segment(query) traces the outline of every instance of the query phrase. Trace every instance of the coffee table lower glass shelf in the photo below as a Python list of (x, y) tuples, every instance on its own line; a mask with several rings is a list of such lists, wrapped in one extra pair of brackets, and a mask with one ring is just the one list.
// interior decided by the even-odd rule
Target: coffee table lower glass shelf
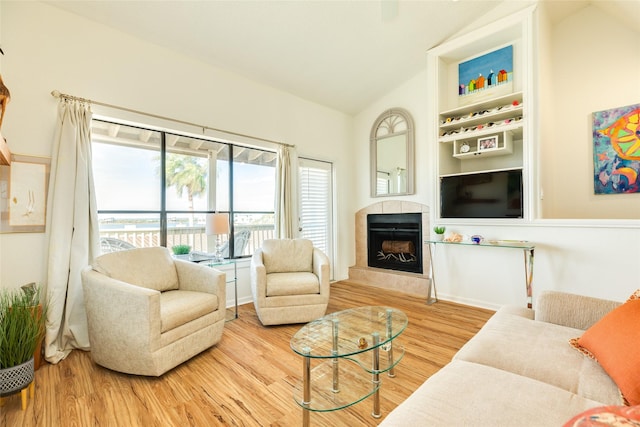
[[(312, 369), (310, 380), (312, 401), (308, 404), (304, 404), (304, 384), (303, 379), (297, 382), (294, 389), (294, 399), (303, 409), (315, 412), (329, 412), (345, 408), (361, 402), (378, 391), (381, 383), (373, 384), (371, 375), (374, 371), (348, 358), (343, 358), (346, 362), (356, 363), (363, 369), (357, 369), (344, 363), (340, 363), (338, 374), (340, 382), (349, 386), (342, 387), (336, 392), (332, 391), (333, 381), (333, 367), (331, 363), (323, 363)], [(404, 347), (394, 342), (393, 350), (394, 360), (393, 366), (379, 369), (378, 374), (386, 372), (398, 364), (404, 355)], [(371, 354), (367, 354), (367, 360), (371, 366)], [(385, 360), (383, 355), (381, 361)]]
[[(309, 426), (309, 412), (325, 412), (338, 410), (354, 405), (373, 395), (373, 407), (372, 416), (376, 418), (380, 417), (379, 393), (381, 384), (379, 374), (387, 372), (389, 377), (395, 377), (394, 368), (404, 356), (404, 348), (395, 340), (404, 330), (408, 324), (406, 315), (397, 309), (373, 306), (356, 308), (330, 314), (307, 324), (294, 335), (291, 341), (292, 350), (303, 357), (303, 378), (294, 387), (294, 399), (303, 411), (303, 426)], [(319, 363), (312, 369), (311, 365), (314, 360)]]

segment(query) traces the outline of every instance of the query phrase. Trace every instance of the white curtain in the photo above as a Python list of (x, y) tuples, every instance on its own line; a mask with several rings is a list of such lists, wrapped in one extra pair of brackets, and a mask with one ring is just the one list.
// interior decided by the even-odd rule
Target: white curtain
[(47, 228), (49, 237), (47, 291), (50, 298), (45, 339), (45, 359), (54, 364), (65, 358), (73, 348), (89, 350), (89, 343), (80, 272), (99, 252), (99, 236), (96, 203), (92, 174), (90, 125), (92, 116), (89, 106), (80, 102), (61, 99), (58, 108), (58, 120), (53, 144), (47, 215)]
[(276, 180), (276, 191), (275, 236), (282, 239), (287, 238), (295, 238), (299, 235), (298, 224), (298, 199), (297, 184), (298, 178), (297, 155), (294, 147), (284, 146), (279, 146), (277, 153)]

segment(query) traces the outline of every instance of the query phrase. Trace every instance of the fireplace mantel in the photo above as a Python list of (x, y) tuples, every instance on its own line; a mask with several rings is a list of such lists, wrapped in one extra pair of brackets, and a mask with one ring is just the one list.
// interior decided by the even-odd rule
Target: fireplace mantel
[[(430, 228), (429, 221), (429, 206), (413, 202), (388, 200), (370, 205), (356, 212), (355, 222), (356, 240), (356, 264), (349, 268), (349, 280), (355, 282), (387, 289), (393, 289), (421, 297), (427, 297), (429, 282), (428, 274), (422, 274), (368, 267), (367, 229), (367, 215), (372, 214), (407, 213), (421, 213), (422, 221), (422, 228), (424, 236), (428, 236)], [(424, 272), (429, 271), (429, 262), (428, 251), (422, 250), (422, 264)]]

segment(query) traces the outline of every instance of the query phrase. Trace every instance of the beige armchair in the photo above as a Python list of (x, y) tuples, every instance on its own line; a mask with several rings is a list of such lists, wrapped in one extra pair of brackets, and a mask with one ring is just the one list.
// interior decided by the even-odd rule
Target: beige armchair
[(225, 322), (226, 296), (225, 274), (203, 265), (173, 259), (168, 249), (163, 247), (134, 249), (106, 254), (95, 258), (93, 265), (82, 270), (82, 278), (92, 360), (97, 364), (116, 371), (137, 375), (158, 376), (214, 345), (220, 341)]
[(299, 239), (287, 239), (277, 240), (264, 240), (262, 248), (255, 251), (251, 261), (251, 287), (254, 304), (259, 318), (263, 325), (271, 325), (297, 323), (305, 323), (323, 316), (325, 314), (329, 298), (330, 287), (329, 282), (329, 260), (323, 252), (313, 246), (311, 240)]

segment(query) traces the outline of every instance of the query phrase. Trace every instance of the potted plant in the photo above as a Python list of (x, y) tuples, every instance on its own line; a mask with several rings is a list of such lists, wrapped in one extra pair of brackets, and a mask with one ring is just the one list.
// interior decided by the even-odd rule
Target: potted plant
[(191, 246), (184, 244), (178, 244), (180, 245), (176, 245), (172, 246), (172, 250), (175, 258), (180, 259), (189, 259), (189, 255), (191, 250)]
[(0, 289), (0, 397), (15, 393), (25, 388), (34, 380), (34, 355), (41, 344), (45, 326), (47, 303), (41, 299), (41, 287), (30, 284), (28, 289)]
[(435, 234), (435, 239), (439, 241), (442, 241), (444, 237), (444, 234), (446, 230), (446, 227), (444, 226), (439, 226), (437, 225), (433, 227), (433, 230)]

